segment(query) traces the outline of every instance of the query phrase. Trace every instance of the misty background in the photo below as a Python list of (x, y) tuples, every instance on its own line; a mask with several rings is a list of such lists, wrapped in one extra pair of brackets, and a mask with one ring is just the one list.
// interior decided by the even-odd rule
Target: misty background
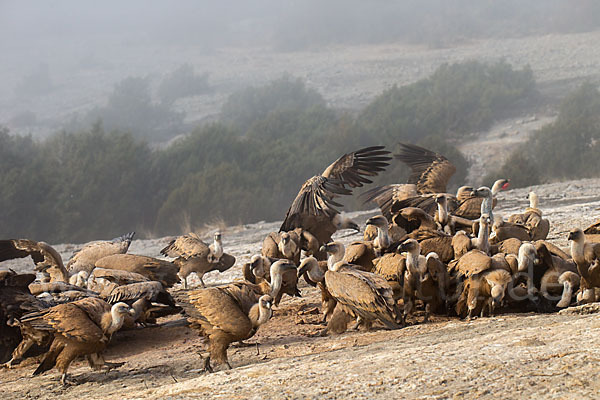
[[(0, 231), (4, 237), (27, 237), (39, 240), (80, 242), (101, 237), (112, 237), (134, 229), (146, 236), (176, 234), (218, 221), (229, 224), (281, 219), (302, 183), (345, 152), (380, 143), (392, 150), (398, 141), (412, 141), (442, 152), (460, 167), (453, 183), (490, 184), (495, 177), (508, 176), (519, 186), (600, 174), (596, 143), (600, 139), (598, 79), (600, 75), (600, 3), (590, 0), (475, 1), (471, 0), (369, 1), (347, 0), (317, 1), (265, 0), (249, 1), (107, 1), (94, 5), (73, 0), (25, 2), (2, 0), (0, 4), (0, 181)], [(401, 183), (407, 172), (395, 163), (375, 183)], [(345, 200), (348, 210), (367, 206), (354, 197)]]

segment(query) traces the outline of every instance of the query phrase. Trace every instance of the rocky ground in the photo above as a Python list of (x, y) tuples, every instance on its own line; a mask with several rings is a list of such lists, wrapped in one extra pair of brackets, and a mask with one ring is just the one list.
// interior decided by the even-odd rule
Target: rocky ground
[[(597, 314), (575, 309), (557, 314), (502, 314), (469, 322), (438, 315), (432, 323), (422, 324), (422, 314), (417, 313), (410, 326), (396, 331), (349, 332), (338, 336), (320, 337), (323, 326), (318, 324), (319, 294), (315, 289), (302, 285), (302, 298), (284, 298), (271, 320), (248, 342), (254, 346), (229, 348), (229, 356), (233, 369), (206, 374), (199, 370), (204, 344), (195, 331), (185, 326), (180, 315), (161, 321), (162, 326), (118, 332), (106, 354), (108, 360), (126, 363), (120, 368), (107, 373), (92, 371), (83, 360), (72, 365), (71, 374), (80, 383), (64, 389), (58, 382), (59, 374), (55, 371), (31, 378), (37, 359), (28, 359), (15, 369), (0, 371), (0, 382), (5, 398), (73, 398), (86, 399), (109, 398), (121, 399), (172, 398), (413, 398), (595, 398), (600, 390), (598, 362), (600, 358), (600, 320)], [(527, 191), (533, 188), (540, 197), (540, 206), (551, 222), (550, 240), (565, 248), (568, 229), (593, 223), (600, 213), (600, 179), (589, 179), (507, 191), (500, 194), (497, 213), (507, 216), (525, 208)], [(211, 273), (204, 280), (210, 285), (228, 282), (241, 276), (240, 264), (257, 252), (266, 233), (278, 229), (278, 223), (260, 223), (224, 229), (225, 249), (239, 259), (237, 266), (223, 274)], [(156, 256), (170, 238), (134, 240), (130, 252)], [(59, 250), (66, 259), (79, 246), (58, 244)], [(337, 234), (337, 239), (347, 243), (359, 238), (346, 231)], [(20, 270), (30, 270), (32, 266), (26, 259), (9, 265)], [(376, 211), (349, 214), (361, 223)]]

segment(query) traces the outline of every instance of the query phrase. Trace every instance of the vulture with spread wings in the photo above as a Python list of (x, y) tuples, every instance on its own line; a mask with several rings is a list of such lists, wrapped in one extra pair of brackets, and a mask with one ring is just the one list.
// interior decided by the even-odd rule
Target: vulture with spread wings
[(347, 219), (342, 218), (336, 207), (342, 206), (333, 199), (341, 195), (350, 195), (353, 188), (360, 187), (373, 181), (367, 178), (375, 176), (387, 167), (391, 158), (387, 156), (390, 152), (385, 150), (383, 146), (373, 146), (343, 155), (325, 169), (323, 173), (312, 177), (304, 183), (289, 209), (279, 232), (286, 232), (299, 227), (313, 234), (321, 244), (329, 242), (333, 234), (339, 229), (350, 228), (359, 229), (355, 223)]
[[(438, 193), (446, 193), (449, 180), (456, 171), (456, 167), (444, 156), (424, 148), (412, 144), (400, 143), (400, 153), (393, 155), (412, 169), (407, 184), (395, 184), (377, 187), (366, 192), (362, 195), (366, 202), (375, 201), (381, 209), (384, 216), (391, 220), (393, 212), (406, 207), (416, 207), (424, 209), (429, 213), (435, 212), (436, 206), (434, 195)], [(449, 204), (450, 210), (458, 205)]]

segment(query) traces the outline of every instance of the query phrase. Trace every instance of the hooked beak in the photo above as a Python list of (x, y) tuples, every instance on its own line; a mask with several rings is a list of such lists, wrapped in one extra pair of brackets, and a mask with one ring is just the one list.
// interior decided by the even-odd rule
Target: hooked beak
[(572, 240), (574, 239), (573, 235), (574, 236), (572, 232), (569, 232), (568, 236), (568, 240)]
[(128, 312), (130, 314), (128, 315), (135, 316), (135, 312), (136, 313), (134, 309), (132, 308), (130, 308)]
[(324, 252), (328, 252), (328, 248), (327, 245), (322, 245), (319, 249), (319, 251)]

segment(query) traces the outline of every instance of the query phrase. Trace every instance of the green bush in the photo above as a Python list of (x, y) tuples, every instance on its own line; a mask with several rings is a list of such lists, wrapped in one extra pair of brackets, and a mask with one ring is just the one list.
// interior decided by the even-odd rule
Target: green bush
[[(516, 186), (525, 186), (542, 182), (600, 176), (600, 161), (598, 154), (600, 143), (600, 93), (597, 86), (588, 82), (583, 84), (562, 102), (557, 119), (551, 124), (545, 126), (536, 132), (532, 136), (522, 147), (526, 149), (512, 155), (499, 172), (493, 172), (494, 177), (503, 172), (514, 181)], [(519, 165), (523, 168), (517, 168), (514, 164)]]
[(287, 75), (262, 87), (251, 87), (231, 94), (223, 106), (221, 112), (221, 117), (224, 122), (230, 123), (237, 129), (244, 132), (250, 128), (254, 122), (264, 119), (272, 112), (290, 110), (300, 112), (314, 106), (325, 106), (325, 101), (317, 91), (307, 88), (301, 79), (295, 79)]
[(196, 74), (192, 65), (188, 64), (183, 64), (177, 69), (166, 76), (161, 82), (157, 91), (158, 96), (163, 104), (171, 105), (176, 99), (203, 94), (210, 91), (210, 87), (208, 83), (208, 72), (201, 75)]
[(509, 64), (502, 62), (487, 64), (473, 61), (459, 64), (443, 65), (436, 70), (432, 76), (410, 85), (388, 89), (367, 106), (358, 118), (358, 123), (374, 136), (385, 142), (401, 140), (415, 142), (422, 138), (431, 136), (447, 140), (455, 140), (473, 132), (489, 128), (495, 119), (504, 116), (514, 108), (516, 103), (535, 93), (535, 83), (531, 69), (513, 70)]
[[(118, 83), (114, 88), (105, 107), (99, 107), (91, 110), (84, 119), (83, 126), (88, 126), (97, 121), (101, 121), (107, 130), (117, 130), (131, 132), (135, 137), (144, 139), (148, 141), (164, 141), (183, 132), (183, 124), (184, 114), (172, 110), (169, 105), (153, 103), (150, 92), (149, 80), (145, 78), (129, 77)], [(77, 127), (81, 130), (81, 124)]]

